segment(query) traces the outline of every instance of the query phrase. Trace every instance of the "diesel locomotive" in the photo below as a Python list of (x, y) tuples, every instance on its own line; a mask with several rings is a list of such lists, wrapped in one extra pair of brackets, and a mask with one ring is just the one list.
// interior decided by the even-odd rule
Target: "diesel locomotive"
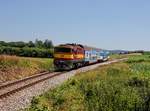
[(86, 46), (79, 44), (63, 44), (56, 46), (54, 49), (54, 66), (56, 70), (68, 70), (81, 67), (87, 65), (95, 63), (102, 61), (104, 61), (108, 60), (109, 56), (109, 54), (104, 51), (104, 50), (96, 48)]

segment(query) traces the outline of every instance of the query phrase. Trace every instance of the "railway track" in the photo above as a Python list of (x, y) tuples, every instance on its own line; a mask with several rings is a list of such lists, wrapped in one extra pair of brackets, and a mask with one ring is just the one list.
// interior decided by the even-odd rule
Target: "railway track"
[(33, 76), (27, 77), (23, 79), (11, 82), (1, 85), (0, 86), (0, 99), (4, 98), (5, 97), (10, 96), (10, 95), (19, 91), (26, 88), (36, 84), (44, 81), (48, 79), (52, 78), (56, 76), (58, 76), (66, 72), (51, 72), (53, 73), (47, 72), (43, 72), (38, 74), (37, 74)]
[[(62, 74), (66, 73), (68, 72), (43, 72), (38, 74), (37, 74), (33, 76), (27, 77), (23, 79), (7, 83), (6, 84), (0, 85), (0, 99), (4, 98), (13, 94), (14, 93), (18, 92), (24, 89), (32, 86), (39, 83), (54, 77), (58, 76)], [(127, 59), (125, 57), (124, 59), (109, 61), (102, 63), (101, 63), (94, 65), (93, 66), (96, 66), (94, 67), (93, 68), (97, 67), (98, 66), (106, 65), (117, 62), (122, 61)], [(83, 67), (72, 71), (77, 73), (79, 72), (83, 72), (80, 70), (92, 70), (89, 68), (90, 66), (87, 66), (88, 67)], [(71, 70), (70, 73), (72, 73)], [(91, 64), (91, 66), (91, 68), (92, 66)], [(86, 69), (87, 68), (89, 69)]]

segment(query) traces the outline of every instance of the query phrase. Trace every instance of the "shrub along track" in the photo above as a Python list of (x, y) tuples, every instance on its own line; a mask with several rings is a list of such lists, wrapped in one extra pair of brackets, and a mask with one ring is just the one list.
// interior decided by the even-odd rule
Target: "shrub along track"
[(117, 59), (109, 61), (102, 63), (92, 65), (84, 67), (74, 70), (66, 72), (55, 72), (49, 73), (51, 72), (45, 72), (29, 77), (19, 80), (5, 84), (1, 85), (0, 88), (0, 109), (2, 109), (4, 111), (15, 111), (26, 107), (29, 105), (32, 98), (34, 96), (41, 94), (49, 89), (54, 87), (57, 85), (59, 85), (66, 80), (73, 76), (77, 73), (88, 71), (98, 67), (99, 66), (107, 65), (110, 64), (127, 60), (127, 58), (122, 58), (124, 59)]

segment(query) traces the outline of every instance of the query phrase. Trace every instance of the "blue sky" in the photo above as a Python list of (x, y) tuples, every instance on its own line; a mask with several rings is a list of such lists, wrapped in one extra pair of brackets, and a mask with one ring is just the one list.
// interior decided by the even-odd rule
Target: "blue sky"
[(0, 0), (0, 40), (9, 41), (26, 41), (33, 40), (33, 41), (37, 38), (43, 40), (47, 39), (51, 39), (55, 44), (66, 43), (79, 43), (106, 49), (123, 49), (130, 50), (139, 49), (150, 50), (150, 0)]

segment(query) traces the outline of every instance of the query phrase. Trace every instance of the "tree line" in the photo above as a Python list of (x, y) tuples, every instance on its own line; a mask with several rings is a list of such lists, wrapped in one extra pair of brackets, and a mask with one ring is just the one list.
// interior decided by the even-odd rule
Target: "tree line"
[(54, 46), (52, 41), (47, 39), (44, 41), (36, 39), (35, 42), (31, 41), (27, 42), (20, 41), (14, 42), (10, 42), (0, 41), (0, 54), (14, 55), (28, 57), (53, 57), (53, 50)]

